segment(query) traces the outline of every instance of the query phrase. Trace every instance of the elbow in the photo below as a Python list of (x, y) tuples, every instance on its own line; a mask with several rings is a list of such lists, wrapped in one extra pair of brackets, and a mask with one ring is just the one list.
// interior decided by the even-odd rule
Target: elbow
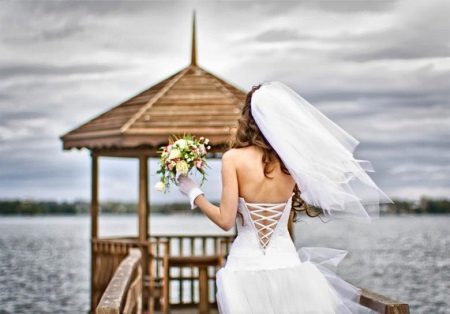
[(222, 230), (227, 231), (231, 230), (233, 228), (234, 224), (234, 222), (226, 222), (224, 223), (223, 223), (219, 226)]

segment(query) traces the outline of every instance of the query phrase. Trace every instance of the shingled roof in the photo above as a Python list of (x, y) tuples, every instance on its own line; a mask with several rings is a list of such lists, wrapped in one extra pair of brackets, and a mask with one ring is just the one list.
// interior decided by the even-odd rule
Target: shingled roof
[(191, 134), (208, 137), (214, 147), (223, 147), (228, 141), (236, 126), (247, 93), (220, 78), (197, 65), (195, 17), (194, 14), (193, 26), (191, 64), (183, 69), (135, 96), (83, 124), (60, 137), (63, 142), (63, 148), (67, 150), (73, 148), (104, 149), (125, 149), (141, 147), (147, 147), (153, 150), (166, 143), (170, 135)]

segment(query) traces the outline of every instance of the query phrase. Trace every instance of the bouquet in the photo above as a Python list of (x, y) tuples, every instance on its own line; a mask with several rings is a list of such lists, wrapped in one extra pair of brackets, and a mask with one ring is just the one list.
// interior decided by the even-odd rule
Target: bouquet
[(179, 175), (187, 175), (194, 167), (202, 176), (201, 186), (203, 184), (207, 176), (204, 168), (209, 167), (206, 162), (206, 157), (207, 151), (211, 148), (208, 144), (210, 139), (202, 137), (198, 138), (192, 135), (186, 135), (181, 138), (177, 138), (173, 136), (169, 138), (169, 144), (166, 146), (161, 146), (159, 151), (160, 155), (159, 168), (157, 172), (161, 177), (159, 182), (155, 186), (156, 191), (165, 192), (169, 190), (170, 182), (175, 184)]

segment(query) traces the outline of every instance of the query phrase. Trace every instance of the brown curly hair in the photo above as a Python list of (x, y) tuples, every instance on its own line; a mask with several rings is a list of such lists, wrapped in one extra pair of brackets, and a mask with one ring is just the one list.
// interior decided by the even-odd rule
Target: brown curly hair
[[(255, 145), (263, 151), (262, 161), (264, 165), (264, 176), (272, 180), (274, 178), (267, 175), (274, 170), (277, 161), (280, 163), (281, 169), (285, 174), (290, 174), (288, 170), (276, 152), (266, 139), (258, 127), (251, 113), (251, 100), (254, 92), (261, 87), (261, 84), (252, 87), (251, 91), (247, 94), (245, 103), (242, 109), (241, 116), (238, 121), (238, 126), (234, 138), (232, 138), (229, 144), (229, 148), (241, 148)], [(309, 217), (316, 217), (320, 215), (320, 212), (309, 206), (300, 196), (301, 193), (296, 183), (294, 190), (294, 194), (292, 198), (292, 205), (291, 209), (293, 213), (293, 221), (297, 222), (297, 212), (305, 212)]]

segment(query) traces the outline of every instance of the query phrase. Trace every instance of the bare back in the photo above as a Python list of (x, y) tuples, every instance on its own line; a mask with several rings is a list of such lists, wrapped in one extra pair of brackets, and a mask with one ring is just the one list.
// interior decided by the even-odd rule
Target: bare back
[(262, 161), (263, 152), (258, 147), (254, 146), (236, 149), (236, 164), (239, 194), (246, 202), (259, 203), (276, 203), (285, 202), (292, 194), (295, 184), (294, 179), (289, 175), (283, 172), (278, 161), (276, 164), (273, 171), (267, 175), (273, 179), (270, 179), (264, 176), (264, 165)]

